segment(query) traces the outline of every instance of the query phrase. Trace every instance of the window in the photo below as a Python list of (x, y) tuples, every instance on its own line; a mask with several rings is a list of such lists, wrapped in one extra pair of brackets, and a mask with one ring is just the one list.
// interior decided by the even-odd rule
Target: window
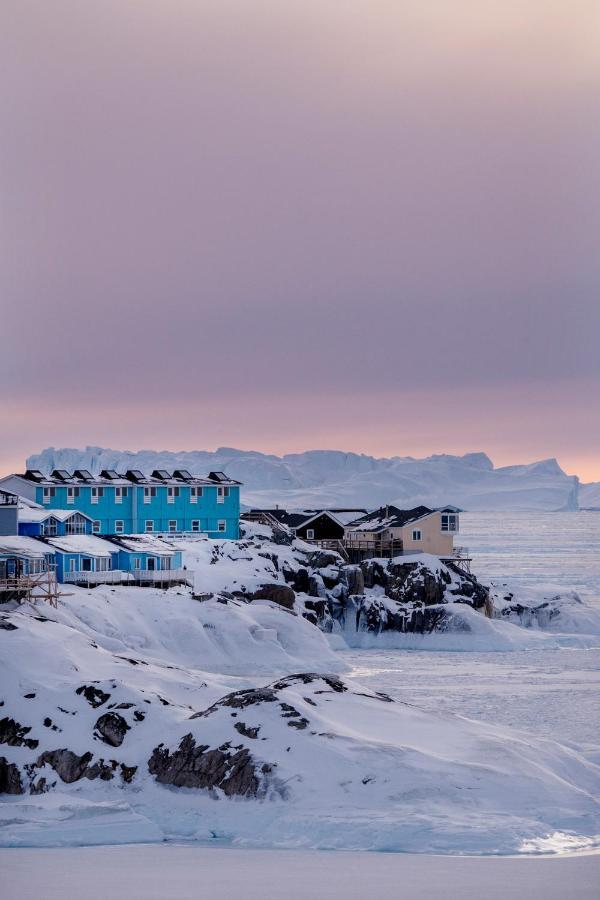
[(154, 521), (152, 520), (146, 520), (145, 523), (145, 532), (148, 533), (152, 533), (154, 530)]
[(124, 521), (122, 520), (115, 520), (115, 533), (118, 534), (123, 534), (124, 532)]
[(422, 533), (420, 529), (413, 529), (412, 532), (412, 539), (414, 542), (418, 542), (422, 540)]
[(99, 534), (101, 530), (101, 521), (99, 520), (94, 520), (92, 524), (92, 533), (95, 534)]
[(167, 502), (171, 504), (175, 503), (175, 498), (178, 498), (180, 493), (180, 488), (170, 486), (167, 490)]
[(147, 569), (148, 571), (152, 571), (156, 570), (156, 558), (152, 557), (148, 557), (147, 560)]
[(144, 503), (149, 504), (152, 499), (156, 497), (156, 487), (144, 487)]
[(226, 530), (226, 526), (227, 526), (226, 520), (219, 520), (218, 523), (217, 531), (223, 534)]
[(308, 541), (309, 540), (314, 540), (314, 536), (315, 534), (314, 529), (307, 529), (306, 536)]
[(90, 572), (93, 570), (92, 565), (92, 559), (88, 557), (84, 557), (81, 561), (81, 570), (85, 572)]
[(122, 504), (123, 498), (128, 496), (128, 487), (115, 487), (115, 504)]
[(139, 557), (135, 557), (134, 560), (134, 569), (139, 570), (141, 569), (141, 558)]
[(441, 530), (447, 532), (453, 532), (458, 531), (458, 515), (454, 514), (441, 514)]
[(203, 491), (202, 487), (195, 486), (190, 488), (190, 502), (194, 504), (198, 503), (198, 498), (202, 496)]
[(57, 532), (57, 522), (54, 518), (49, 518), (42, 526), (42, 534), (45, 536), (56, 536)]
[(160, 570), (171, 570), (171, 557), (163, 556), (159, 558), (160, 560)]
[(43, 487), (43, 502), (46, 503), (50, 502), (55, 496), (55, 487)]
[(229, 497), (230, 488), (225, 486), (219, 486), (217, 489), (217, 503), (224, 503), (226, 497)]
[(111, 561), (110, 557), (108, 558), (96, 558), (95, 563), (95, 571), (108, 571), (112, 569)]
[(76, 561), (74, 558), (70, 558), (72, 559), (69, 559), (69, 564), (68, 568), (69, 572), (75, 572), (76, 570)]
[(177, 532), (177, 520), (169, 520), (168, 525), (168, 529), (169, 533), (173, 533)]
[(86, 520), (78, 514), (73, 514), (66, 523), (65, 528), (65, 533), (69, 535), (78, 534), (86, 534)]
[(80, 491), (78, 487), (67, 487), (67, 504), (74, 504), (76, 498), (78, 498), (80, 494)]
[(200, 530), (200, 520), (195, 519), (197, 520), (192, 520), (191, 524), (191, 528), (192, 532), (199, 532)]
[(30, 559), (29, 572), (31, 574), (42, 574), (45, 570), (45, 561), (40, 559)]
[(97, 504), (100, 498), (104, 496), (104, 487), (91, 487), (91, 504)]

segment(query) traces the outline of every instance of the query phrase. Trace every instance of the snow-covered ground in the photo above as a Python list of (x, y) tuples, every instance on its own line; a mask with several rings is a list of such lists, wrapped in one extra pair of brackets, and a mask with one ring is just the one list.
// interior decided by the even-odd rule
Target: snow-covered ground
[(524, 900), (597, 900), (600, 880), (600, 856), (584, 855), (550, 859), (417, 856), (406, 854), (374, 854), (355, 852), (240, 850), (175, 845), (42, 850), (0, 850), (0, 865), (3, 900), (73, 900), (84, 897), (89, 900), (197, 900), (201, 897), (210, 900), (282, 900), (362, 900), (366, 897), (378, 900)]
[[(198, 593), (227, 592), (228, 599), (194, 600), (188, 588), (70, 588), (56, 610), (42, 606), (0, 607), (0, 713), (28, 729), (8, 728), (0, 756), (18, 767), (27, 792), (0, 799), (0, 844), (16, 848), (191, 840), (212, 847), (296, 849), (382, 850), (424, 854), (553, 854), (600, 848), (600, 742), (597, 738), (600, 653), (598, 610), (574, 599), (545, 627), (524, 628), (519, 622), (488, 618), (464, 603), (454, 603), (457, 629), (434, 634), (361, 633), (350, 647), (349, 632), (338, 625), (327, 635), (298, 614), (306, 600), (320, 601), (320, 597), (298, 594), (298, 609), (255, 598), (250, 604), (231, 596), (236, 590), (248, 595), (266, 583), (285, 592), (287, 577), (309, 563), (311, 548), (267, 543), (254, 526), (242, 542), (181, 541)], [(120, 743), (99, 723), (106, 716), (120, 719)], [(262, 858), (274, 878), (283, 857), (274, 852)], [(7, 857), (14, 872), (30, 851), (16, 849)], [(333, 866), (339, 875), (357, 857), (344, 852)], [(318, 853), (309, 858), (316, 872), (329, 856)], [(215, 758), (220, 774), (205, 767), (205, 750)], [(464, 869), (465, 883), (479, 885), (477, 872)], [(335, 565), (318, 570), (335, 581)], [(373, 587), (381, 602), (394, 603)], [(381, 896), (392, 886), (384, 879)]]

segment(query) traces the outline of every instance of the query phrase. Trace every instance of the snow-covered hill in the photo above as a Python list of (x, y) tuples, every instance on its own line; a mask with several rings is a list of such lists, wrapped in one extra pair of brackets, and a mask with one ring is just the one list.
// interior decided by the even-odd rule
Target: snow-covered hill
[(157, 468), (186, 468), (195, 473), (204, 474), (210, 470), (222, 470), (244, 483), (242, 499), (247, 506), (273, 506), (277, 504), (291, 508), (305, 508), (329, 506), (374, 507), (387, 502), (407, 509), (420, 504), (434, 506), (452, 504), (471, 510), (561, 510), (578, 508), (578, 478), (564, 473), (554, 458), (530, 464), (495, 468), (491, 460), (483, 453), (472, 453), (462, 456), (436, 455), (423, 459), (408, 457), (379, 458), (351, 453), (315, 450), (279, 457), (254, 451), (220, 448), (214, 452), (202, 451), (180, 452), (143, 450), (134, 452), (88, 447), (84, 449), (46, 449), (26, 460), (28, 467), (48, 472), (55, 468), (86, 468), (97, 474), (102, 468), (153, 470)]
[(330, 671), (344, 668), (317, 627), (273, 603), (194, 601), (187, 591), (134, 588), (73, 589), (56, 610), (26, 605), (0, 611), (0, 844), (16, 846), (93, 844), (195, 839), (249, 846), (307, 847), (474, 853), (513, 853), (556, 832), (567, 832), (573, 845), (589, 845), (589, 835), (600, 832), (600, 770), (574, 747), (394, 701)]

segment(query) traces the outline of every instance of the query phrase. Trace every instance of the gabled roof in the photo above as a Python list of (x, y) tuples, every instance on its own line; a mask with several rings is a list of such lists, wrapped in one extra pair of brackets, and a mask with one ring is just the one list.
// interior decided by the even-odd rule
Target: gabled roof
[(399, 528), (423, 518), (432, 514), (435, 511), (425, 506), (419, 506), (409, 510), (402, 510), (394, 506), (389, 505), (378, 509), (348, 524), (348, 528), (354, 531), (377, 532), (392, 528)]
[(19, 513), (19, 522), (36, 523), (43, 522), (50, 518), (54, 518), (58, 521), (63, 522), (67, 521), (74, 516), (79, 516), (84, 518), (91, 522), (93, 521), (92, 517), (76, 509), (70, 509), (66, 510), (58, 509), (47, 509), (39, 507), (37, 508), (20, 508)]

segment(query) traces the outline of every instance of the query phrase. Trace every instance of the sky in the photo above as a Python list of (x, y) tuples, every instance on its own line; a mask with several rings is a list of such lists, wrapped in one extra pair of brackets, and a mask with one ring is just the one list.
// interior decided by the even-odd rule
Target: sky
[(0, 16), (0, 414), (0, 472), (23, 468), (25, 456), (46, 447), (98, 445), (123, 449), (212, 449), (224, 445), (277, 453), (322, 447), (390, 456), (485, 450), (498, 465), (556, 456), (567, 472), (600, 481), (600, 7), (595, 0), (188, 0), (3, 0)]

